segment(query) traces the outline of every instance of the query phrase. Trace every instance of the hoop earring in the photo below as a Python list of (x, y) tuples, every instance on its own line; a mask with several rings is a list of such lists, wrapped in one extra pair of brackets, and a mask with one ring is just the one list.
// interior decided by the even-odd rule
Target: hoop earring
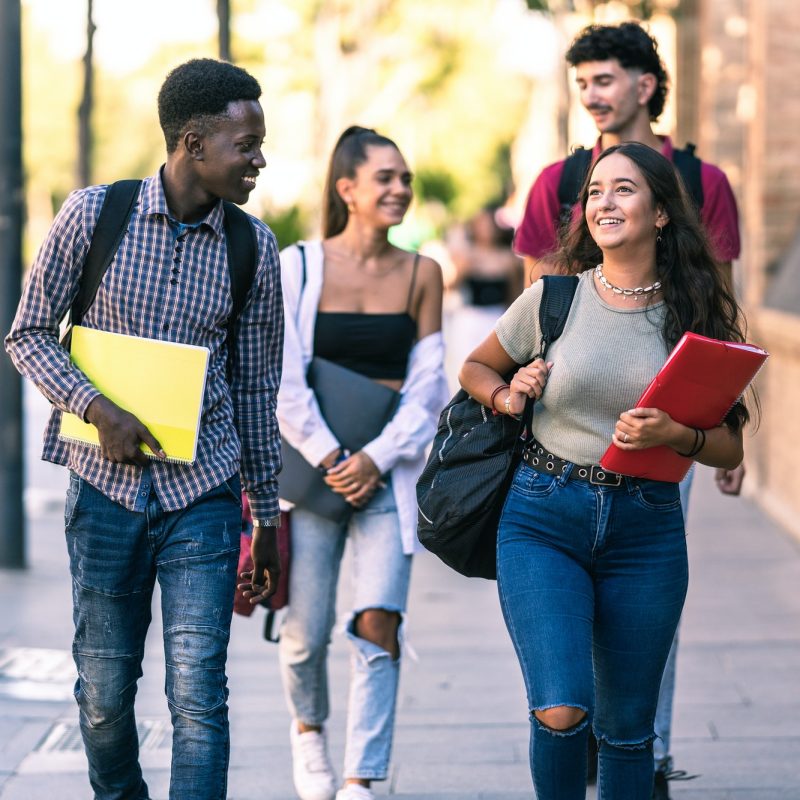
[(353, 201), (348, 199), (346, 202), (346, 206), (349, 214), (351, 214), (355, 212), (355, 205)]

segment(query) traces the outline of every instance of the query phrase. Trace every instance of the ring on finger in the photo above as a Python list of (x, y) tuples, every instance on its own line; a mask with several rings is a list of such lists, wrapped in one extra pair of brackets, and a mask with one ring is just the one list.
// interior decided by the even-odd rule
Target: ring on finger
[(628, 434), (626, 431), (624, 434), (623, 442), (626, 443), (628, 442)]

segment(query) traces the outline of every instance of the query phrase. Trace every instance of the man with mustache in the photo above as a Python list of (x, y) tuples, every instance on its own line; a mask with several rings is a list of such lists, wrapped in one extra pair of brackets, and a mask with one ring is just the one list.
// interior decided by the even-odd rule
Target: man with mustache
[[(87, 258), (94, 233), (99, 243), (113, 226), (97, 225), (106, 198), (117, 195), (105, 185), (73, 191), (62, 206), (32, 266), (5, 346), (20, 373), (31, 379), (54, 406), (44, 439), (43, 458), (71, 470), (64, 516), (72, 579), (74, 634), (73, 653), (78, 673), (75, 692), (94, 799), (149, 800), (149, 792), (140, 767), (134, 706), (156, 579), (161, 590), (167, 697), (173, 725), (170, 800), (218, 800), (225, 797), (229, 752), (226, 662), (241, 531), (240, 472), (254, 517), (252, 594), (254, 603), (275, 591), (280, 567), (276, 543), (280, 441), (275, 411), (283, 348), (283, 309), (276, 239), (268, 227), (230, 204), (245, 204), (265, 163), (262, 151), (265, 129), (258, 82), (244, 70), (219, 60), (196, 59), (177, 66), (165, 79), (158, 96), (159, 119), (166, 142), (166, 163), (134, 190), (128, 224), (114, 223), (122, 235), (81, 323), (88, 328), (209, 348), (209, 357), (195, 462), (168, 463), (158, 441), (139, 419), (103, 395), (71, 361), (69, 351), (59, 343), (59, 322), (71, 307), (95, 260)], [(64, 411), (98, 427), (100, 448), (62, 441), (57, 434)], [(228, 264), (234, 241), (252, 242), (248, 258)], [(241, 276), (243, 261), (253, 270), (243, 292), (232, 292), (234, 275)], [(157, 457), (147, 458), (140, 445), (147, 444)]]
[[(606, 148), (629, 140), (646, 144), (672, 160), (694, 200), (723, 270), (731, 283), (731, 261), (739, 256), (740, 248), (737, 207), (728, 179), (718, 167), (695, 158), (692, 147), (677, 151), (668, 136), (657, 135), (652, 127), (662, 113), (668, 90), (668, 77), (658, 52), (657, 42), (638, 23), (631, 21), (615, 26), (590, 25), (580, 32), (567, 52), (566, 60), (575, 70), (575, 78), (582, 104), (594, 119), (600, 136), (591, 151), (580, 151), (545, 168), (536, 179), (529, 193), (523, 219), (515, 234), (514, 251), (524, 258), (526, 286), (554, 270), (551, 257), (556, 247), (559, 226), (570, 222), (576, 212), (579, 189), (592, 161)], [(677, 632), (662, 683), (655, 723), (657, 738), (654, 745), (656, 775), (653, 800), (669, 800), (667, 780), (687, 776), (671, 769), (670, 741), (677, 641)], [(739, 495), (745, 469), (741, 465), (736, 470), (716, 470), (717, 487), (725, 494)], [(681, 484), (681, 500), (686, 515), (692, 472)], [(590, 754), (590, 776), (597, 761)]]

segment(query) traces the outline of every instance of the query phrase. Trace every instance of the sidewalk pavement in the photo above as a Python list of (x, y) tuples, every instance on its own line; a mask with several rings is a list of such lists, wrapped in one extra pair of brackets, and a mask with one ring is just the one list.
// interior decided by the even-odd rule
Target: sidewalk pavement
[[(800, 800), (800, 544), (766, 519), (756, 508), (743, 499), (722, 497), (713, 486), (710, 471), (702, 469), (696, 478), (689, 523), (690, 588), (681, 631), (673, 748), (676, 766), (700, 777), (670, 785), (673, 798), (688, 800)], [(407, 658), (402, 675), (392, 771), (388, 781), (374, 785), (377, 793), (412, 800), (526, 800), (533, 797), (527, 761), (527, 709), (520, 673), (502, 622), (494, 583), (460, 578), (426, 553), (415, 560), (407, 631), (418, 660)], [(29, 570), (0, 572), (0, 798), (4, 800), (84, 800), (91, 797), (72, 692), (70, 589), (62, 527), (64, 473), (46, 465), (37, 465), (29, 484)], [(275, 646), (261, 639), (262, 610), (250, 618), (234, 618), (229, 665), (232, 749), (228, 797), (292, 800), (287, 713), (280, 684)], [(170, 729), (164, 694), (163, 650), (157, 600), (137, 703), (142, 763), (154, 800), (168, 796)], [(342, 635), (337, 635), (331, 653), (332, 715), (329, 726), (334, 764), (342, 763), (348, 656)]]

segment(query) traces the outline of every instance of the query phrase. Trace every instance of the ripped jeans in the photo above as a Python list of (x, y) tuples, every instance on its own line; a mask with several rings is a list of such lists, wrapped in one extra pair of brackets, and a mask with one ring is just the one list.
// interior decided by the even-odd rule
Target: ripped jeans
[[(517, 470), (505, 504), (498, 535), (498, 583), (502, 610), (524, 674), (531, 722), (530, 765), (538, 800), (584, 800), (586, 789), (586, 756), (589, 719), (599, 742), (599, 792), (604, 800), (650, 800), (652, 794), (654, 719), (661, 677), (682, 609), (688, 582), (685, 536), (677, 484), (625, 478), (620, 487), (605, 487), (567, 478), (571, 465), (560, 478), (541, 474), (523, 463)], [(532, 712), (564, 705), (583, 710), (587, 716), (575, 726), (563, 731), (544, 726)]]
[(149, 797), (138, 759), (139, 752), (134, 703), (151, 613), (152, 594), (156, 578), (160, 584), (166, 669), (166, 693), (173, 724), (170, 800), (225, 800), (229, 747), (226, 663), (241, 526), (240, 485), (238, 475), (200, 496), (186, 509), (165, 512), (151, 489), (143, 513), (127, 510), (72, 473), (65, 508), (66, 536), (73, 584), (74, 656), (79, 676), (74, 689), (80, 712), (80, 725), (89, 766), (89, 776), (96, 800), (145, 800)]
[(291, 511), (292, 558), (289, 593), (291, 600), (280, 634), (279, 649), (283, 682), (290, 711), (294, 719), (309, 725), (323, 725), (329, 714), (329, 700), (327, 666), (328, 648), (336, 616), (336, 592), (341, 562), (347, 539), (352, 554), (353, 604), (346, 629), (351, 651), (351, 669), (344, 770), (344, 777), (377, 780), (386, 780), (392, 744), (400, 662), (380, 647), (355, 635), (355, 618), (359, 612), (370, 608), (405, 613), (412, 557), (403, 553), (399, 523), (392, 490), (390, 486), (378, 492), (364, 509), (355, 512), (344, 526), (299, 508)]

